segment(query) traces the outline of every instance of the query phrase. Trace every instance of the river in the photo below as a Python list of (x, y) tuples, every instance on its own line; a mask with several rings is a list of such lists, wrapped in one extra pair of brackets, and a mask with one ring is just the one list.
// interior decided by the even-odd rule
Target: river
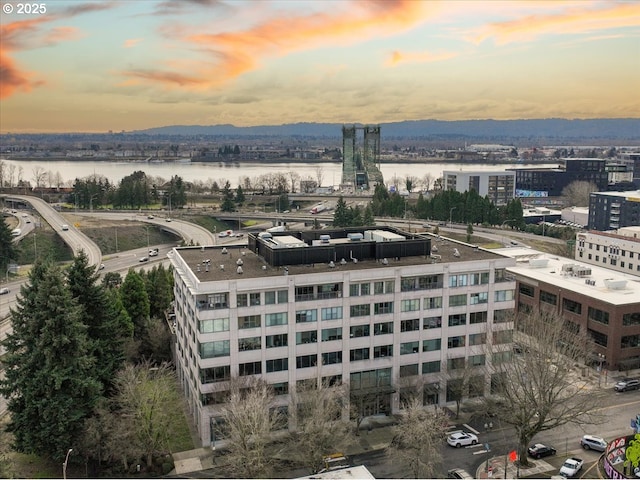
[[(320, 169), (323, 186), (336, 185), (340, 184), (342, 173), (342, 164), (337, 162), (315, 163), (248, 163), (179, 163), (175, 162), (145, 163), (76, 160), (72, 161), (22, 160), (8, 160), (0, 158), (5, 163), (4, 182), (17, 183), (20, 169), (22, 169), (21, 178), (35, 185), (35, 173), (38, 169), (43, 170), (52, 178), (60, 177), (66, 185), (71, 185), (76, 178), (84, 178), (95, 174), (104, 176), (111, 182), (117, 184), (120, 180), (136, 171), (144, 171), (147, 175), (168, 180), (174, 175), (178, 175), (184, 180), (190, 182), (198, 180), (208, 183), (208, 180), (214, 180), (219, 184), (223, 184), (227, 179), (233, 187), (237, 186), (241, 178), (248, 177), (252, 179), (269, 172), (279, 172), (287, 174), (291, 171), (295, 171), (301, 179), (310, 178), (317, 181)], [(557, 167), (558, 163), (540, 164), (500, 164), (496, 165), (483, 163), (472, 164), (444, 163), (382, 163), (380, 169), (385, 179), (385, 184), (392, 184), (395, 177), (400, 183), (408, 175), (423, 179), (428, 173), (434, 179), (441, 177), (443, 170), (484, 171), (503, 171), (508, 168), (534, 168)], [(13, 179), (9, 179), (11, 165), (15, 166)], [(55, 186), (56, 181), (52, 181), (50, 186)], [(49, 186), (48, 179), (44, 186)]]

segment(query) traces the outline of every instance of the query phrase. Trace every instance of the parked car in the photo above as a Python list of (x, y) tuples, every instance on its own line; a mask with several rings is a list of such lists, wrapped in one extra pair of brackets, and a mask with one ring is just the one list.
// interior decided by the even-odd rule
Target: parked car
[(456, 468), (448, 470), (447, 474), (447, 478), (454, 479), (459, 479), (466, 480), (473, 479), (474, 477), (466, 471), (462, 469)]
[(566, 478), (571, 478), (575, 476), (582, 468), (583, 464), (583, 460), (577, 457), (573, 457), (566, 459), (560, 470), (560, 475)]
[(631, 390), (637, 390), (640, 386), (640, 381), (636, 379), (629, 378), (625, 378), (617, 382), (614, 386), (614, 390), (618, 392), (623, 392)]
[(147, 218), (150, 219), (154, 219), (155, 218), (154, 215), (148, 215)]
[(586, 450), (593, 450), (602, 452), (606, 451), (607, 443), (603, 438), (587, 434), (583, 436), (580, 442), (582, 447)]
[(532, 458), (539, 459), (548, 456), (552, 456), (556, 454), (556, 450), (555, 448), (538, 443), (533, 445), (528, 448), (528, 453)]
[(11, 291), (7, 288), (0, 288), (0, 294), (7, 294)]
[(448, 436), (447, 441), (448, 444), (457, 448), (459, 448), (463, 446), (474, 445), (478, 443), (478, 437), (472, 433), (461, 431), (455, 432)]

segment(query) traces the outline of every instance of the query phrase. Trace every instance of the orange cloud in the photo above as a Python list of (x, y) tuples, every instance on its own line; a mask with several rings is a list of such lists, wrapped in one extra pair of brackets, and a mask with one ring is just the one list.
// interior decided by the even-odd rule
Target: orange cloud
[(494, 38), (497, 44), (501, 45), (518, 41), (528, 41), (545, 34), (577, 34), (607, 29), (640, 26), (640, 3), (630, 3), (614, 4), (610, 7), (595, 9), (580, 9), (572, 8), (561, 14), (537, 15), (531, 15), (516, 20), (491, 24), (482, 29), (478, 34), (469, 39), (475, 43), (480, 43), (489, 38)]
[(136, 39), (129, 39), (125, 40), (124, 44), (124, 48), (131, 48), (138, 44), (138, 43), (142, 41), (142, 39), (138, 38), (134, 38)]
[[(285, 55), (292, 52), (321, 47), (330, 44), (361, 41), (386, 35), (391, 35), (416, 25), (424, 20), (426, 8), (432, 8), (432, 3), (409, 0), (400, 0), (392, 2), (381, 0), (369, 0), (348, 3), (349, 11), (333, 8), (331, 13), (316, 13), (307, 15), (283, 17), (268, 20), (247, 30), (214, 34), (185, 35), (184, 40), (195, 45), (211, 55), (216, 63), (215, 70), (207, 71), (200, 70), (198, 76), (211, 86), (222, 84), (257, 68), (263, 58)], [(163, 84), (169, 77), (159, 72), (148, 79), (158, 77)], [(336, 7), (346, 5), (335, 3)]]
[(457, 57), (459, 54), (452, 52), (447, 52), (435, 54), (428, 52), (422, 52), (418, 53), (412, 52), (406, 52), (394, 51), (385, 62), (385, 67), (394, 67), (401, 63), (426, 63), (446, 60)]

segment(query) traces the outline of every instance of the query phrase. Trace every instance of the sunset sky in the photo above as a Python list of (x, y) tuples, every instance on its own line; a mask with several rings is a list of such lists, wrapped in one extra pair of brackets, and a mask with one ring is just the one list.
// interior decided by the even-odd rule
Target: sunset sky
[(0, 0), (3, 9), (0, 28), (0, 133), (128, 131), (166, 125), (276, 125), (299, 122), (376, 123), (422, 119), (457, 120), (471, 119), (592, 118), (640, 117), (640, 1), (542, 1), (296, 0), (170, 0), (76, 1), (37, 0), (46, 6), (46, 13), (18, 13), (18, 2)]

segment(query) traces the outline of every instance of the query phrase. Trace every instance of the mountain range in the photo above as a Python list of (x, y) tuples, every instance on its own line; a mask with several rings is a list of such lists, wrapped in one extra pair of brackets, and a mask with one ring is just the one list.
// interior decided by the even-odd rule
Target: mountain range
[[(381, 134), (385, 140), (400, 139), (459, 138), (488, 141), (503, 142), (518, 139), (553, 141), (557, 144), (569, 140), (614, 140), (619, 144), (621, 140), (640, 141), (640, 118), (612, 119), (569, 119), (551, 118), (547, 119), (513, 120), (475, 120), (453, 121), (427, 120), (406, 121), (380, 124)], [(343, 124), (331, 123), (294, 123), (292, 124), (239, 127), (228, 124), (206, 126), (198, 125), (174, 125), (140, 130), (127, 133), (155, 135), (216, 136), (239, 137), (245, 136), (262, 137), (292, 137), (341, 138)]]

